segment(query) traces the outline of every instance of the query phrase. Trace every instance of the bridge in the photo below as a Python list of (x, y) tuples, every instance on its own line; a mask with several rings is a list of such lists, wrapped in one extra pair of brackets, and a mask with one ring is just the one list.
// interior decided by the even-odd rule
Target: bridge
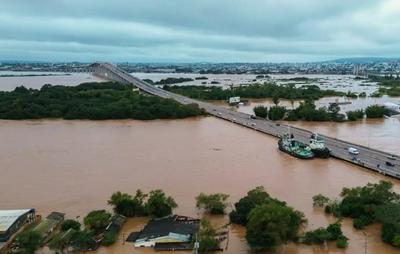
[[(301, 142), (308, 143), (312, 132), (299, 128), (282, 124), (278, 124), (269, 120), (260, 118), (252, 119), (249, 114), (235, 111), (209, 103), (193, 99), (161, 89), (131, 75), (125, 71), (109, 63), (96, 63), (91, 66), (93, 74), (105, 79), (126, 84), (131, 84), (143, 91), (150, 94), (164, 98), (168, 98), (173, 99), (183, 104), (187, 104), (196, 103), (209, 114), (214, 116), (251, 129), (273, 136), (278, 137), (288, 132), (289, 127), (294, 137)], [(325, 141), (326, 146), (331, 150), (331, 156), (360, 166), (382, 174), (394, 177), (400, 179), (400, 157), (386, 152), (327, 136), (319, 134)], [(359, 153), (358, 155), (349, 154), (348, 150), (349, 146), (358, 149)], [(385, 163), (389, 161), (395, 165), (391, 167)]]

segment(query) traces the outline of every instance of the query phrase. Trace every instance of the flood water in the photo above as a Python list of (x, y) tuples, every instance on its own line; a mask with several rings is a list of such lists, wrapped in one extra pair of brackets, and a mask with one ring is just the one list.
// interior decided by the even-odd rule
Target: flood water
[[(60, 85), (67, 86), (75, 86), (81, 83), (88, 82), (96, 82), (105, 81), (100, 78), (92, 75), (89, 73), (66, 73), (44, 72), (26, 72), (4, 71), (0, 71), (0, 75), (11, 75), (8, 77), (0, 77), (0, 91), (9, 91), (13, 90), (18, 86), (24, 86), (28, 88), (40, 89), (44, 84)], [(22, 75), (37, 75), (35, 76), (20, 76)]]
[[(309, 222), (307, 228), (314, 229), (334, 221), (334, 218), (325, 216), (323, 212), (312, 207), (312, 196), (319, 193), (336, 198), (343, 187), (356, 186), (385, 179), (394, 182), (396, 191), (400, 191), (400, 182), (335, 159), (304, 161), (296, 159), (278, 151), (275, 138), (211, 117), (200, 117), (185, 120), (153, 121), (74, 121), (52, 120), (30, 121), (0, 121), (0, 209), (36, 208), (43, 216), (52, 211), (66, 212), (68, 218), (83, 217), (89, 210), (107, 208), (107, 200), (114, 191), (134, 193), (138, 187), (145, 191), (161, 188), (174, 197), (179, 206), (175, 213), (197, 217), (201, 216), (195, 208), (194, 197), (201, 192), (220, 192), (230, 194), (230, 202), (234, 203), (250, 189), (262, 185), (273, 196), (286, 201), (290, 205), (305, 213)], [(345, 220), (343, 230), (350, 239), (348, 250), (337, 250), (332, 244), (326, 249), (319, 246), (285, 245), (277, 253), (301, 254), (306, 253), (364, 253), (365, 238), (361, 231), (354, 231), (350, 221)], [(146, 218), (132, 219), (124, 226), (118, 243), (110, 248), (100, 248), (96, 253), (152, 253), (152, 249), (136, 249), (129, 243), (123, 244), (122, 238), (131, 232), (139, 229), (145, 224)], [(228, 248), (224, 253), (249, 253), (244, 236), (246, 231), (240, 226), (231, 226)], [(368, 253), (398, 253), (400, 251), (380, 242), (379, 226), (375, 225), (366, 230), (368, 237)], [(213, 224), (224, 224), (226, 217), (212, 217)], [(346, 135), (364, 135), (364, 133), (354, 133), (350, 127)]]

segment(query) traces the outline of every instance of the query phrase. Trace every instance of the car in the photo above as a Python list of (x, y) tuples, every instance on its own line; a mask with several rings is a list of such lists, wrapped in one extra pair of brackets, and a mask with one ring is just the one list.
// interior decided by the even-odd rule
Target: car
[(256, 123), (252, 122), (254, 123), (251, 123), (252, 126), (256, 126)]
[(256, 116), (252, 115), (250, 115), (251, 120), (252, 119), (256, 119)]
[(354, 155), (358, 155), (359, 153), (358, 149), (351, 147), (349, 147), (348, 150), (349, 153)]
[(218, 112), (218, 115), (222, 115), (222, 113), (220, 112)]
[(386, 161), (385, 165), (386, 164), (388, 166), (394, 167), (395, 165), (395, 164), (389, 161)]
[(387, 157), (388, 159), (392, 160), (396, 160), (396, 157), (393, 155), (391, 155)]

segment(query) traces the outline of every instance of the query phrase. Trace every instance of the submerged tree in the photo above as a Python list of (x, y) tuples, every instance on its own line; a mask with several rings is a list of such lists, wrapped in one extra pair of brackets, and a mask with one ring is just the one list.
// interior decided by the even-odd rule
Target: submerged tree
[(154, 190), (149, 193), (149, 197), (146, 204), (146, 209), (149, 215), (155, 217), (162, 217), (167, 216), (172, 214), (173, 209), (177, 207), (177, 205), (174, 199), (170, 196), (166, 196), (166, 194), (161, 190)]
[(225, 212), (225, 208), (227, 207), (227, 203), (226, 201), (229, 196), (229, 195), (221, 193), (212, 194), (208, 195), (203, 193), (200, 193), (196, 198), (196, 207), (199, 208), (203, 208), (208, 212), (212, 214), (224, 214)]
[(301, 212), (297, 211), (290, 207), (274, 202), (261, 205), (252, 209), (249, 215), (246, 227), (246, 238), (252, 249), (257, 250), (261, 250), (268, 249), (273, 250), (281, 244), (290, 240), (294, 240), (297, 238), (298, 232), (301, 226), (305, 221), (304, 216)]
[(199, 251), (203, 252), (212, 251), (218, 248), (219, 247), (219, 243), (216, 237), (216, 231), (212, 226), (210, 222), (207, 219), (203, 218), (200, 223), (200, 227), (197, 235), (197, 239), (199, 243)]
[(104, 230), (109, 223), (110, 222), (111, 214), (104, 210), (94, 210), (96, 211), (91, 211), (84, 219), (84, 223), (87, 229), (91, 230), (96, 233), (100, 232), (100, 231)]

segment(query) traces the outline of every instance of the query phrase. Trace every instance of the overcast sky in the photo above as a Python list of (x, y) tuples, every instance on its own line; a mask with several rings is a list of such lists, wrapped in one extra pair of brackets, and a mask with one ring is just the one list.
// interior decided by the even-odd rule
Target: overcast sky
[(0, 0), (0, 60), (81, 61), (176, 62), (299, 62), (323, 60), (345, 57), (368, 56), (400, 57), (400, 0), (124, 0)]

